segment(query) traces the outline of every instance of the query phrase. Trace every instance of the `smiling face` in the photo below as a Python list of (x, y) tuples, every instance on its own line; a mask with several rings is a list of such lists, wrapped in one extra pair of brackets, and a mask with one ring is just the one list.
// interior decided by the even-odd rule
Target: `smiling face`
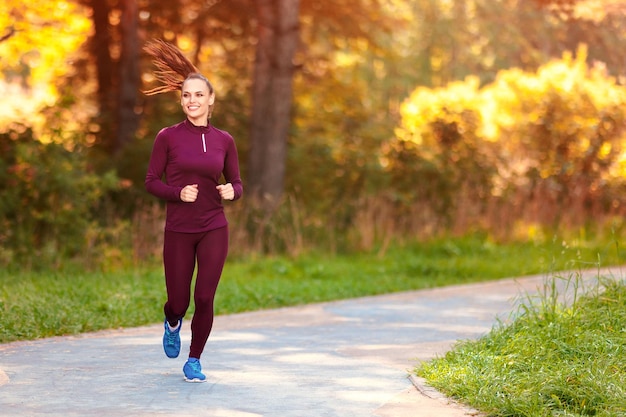
[(181, 95), (181, 105), (187, 117), (196, 126), (207, 126), (210, 112), (210, 107), (214, 104), (215, 98), (215, 93), (210, 91), (206, 81), (199, 78), (188, 78), (183, 85)]

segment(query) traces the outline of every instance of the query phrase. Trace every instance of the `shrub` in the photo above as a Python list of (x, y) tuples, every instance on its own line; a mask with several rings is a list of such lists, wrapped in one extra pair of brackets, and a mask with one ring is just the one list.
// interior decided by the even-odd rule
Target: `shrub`
[(84, 249), (86, 232), (95, 222), (99, 224), (99, 211), (107, 194), (119, 186), (118, 178), (112, 172), (99, 176), (91, 172), (83, 154), (77, 149), (70, 151), (55, 143), (44, 144), (37, 140), (30, 129), (14, 124), (9, 131), (0, 134), (0, 192), (2, 196), (0, 203), (0, 242), (3, 248), (0, 252), (0, 262), (6, 265), (17, 262), (22, 266), (58, 266), (62, 260), (76, 256)]

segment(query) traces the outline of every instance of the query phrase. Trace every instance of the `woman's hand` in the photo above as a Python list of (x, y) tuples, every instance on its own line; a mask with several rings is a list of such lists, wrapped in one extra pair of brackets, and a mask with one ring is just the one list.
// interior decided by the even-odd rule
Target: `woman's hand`
[(184, 202), (195, 202), (197, 198), (198, 192), (198, 184), (191, 184), (193, 185), (188, 185), (183, 188), (180, 193), (180, 199)]
[(216, 186), (216, 187), (222, 199), (229, 200), (233, 200), (235, 195), (233, 187), (231, 183), (228, 183)]

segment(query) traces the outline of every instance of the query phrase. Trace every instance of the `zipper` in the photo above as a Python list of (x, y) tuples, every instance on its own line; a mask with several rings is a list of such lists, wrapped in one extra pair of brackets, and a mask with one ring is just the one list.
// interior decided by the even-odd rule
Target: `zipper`
[(206, 146), (205, 139), (205, 135), (206, 134), (202, 133), (202, 137), (203, 147), (204, 153), (206, 153)]

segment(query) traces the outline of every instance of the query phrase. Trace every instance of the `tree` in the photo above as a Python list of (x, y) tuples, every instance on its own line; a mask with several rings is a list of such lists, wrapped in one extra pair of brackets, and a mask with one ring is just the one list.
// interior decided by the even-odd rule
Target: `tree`
[[(527, 201), (537, 201), (542, 205), (542, 212), (552, 214), (555, 226), (559, 226), (562, 220), (578, 215), (583, 219), (591, 219), (599, 206), (607, 201), (611, 184), (619, 183), (623, 173), (619, 167), (624, 147), (626, 89), (616, 83), (601, 66), (590, 67), (586, 61), (587, 56), (585, 48), (580, 48), (576, 57), (565, 53), (563, 59), (544, 64), (535, 75), (514, 69), (501, 72), (496, 83), (484, 91), (498, 100), (497, 109), (491, 115), (497, 129), (492, 131), (505, 140), (500, 140), (501, 146), (507, 156), (507, 166), (500, 170), (501, 179), (508, 178), (511, 184), (528, 191)], [(552, 212), (545, 210), (550, 204), (557, 209)]]
[[(140, 115), (136, 110), (138, 103), (138, 93), (140, 89), (139, 63), (140, 51), (138, 12), (137, 0), (123, 0), (116, 2), (97, 0), (86, 0), (85, 5), (91, 8), (94, 32), (90, 42), (90, 51), (95, 60), (98, 85), (98, 99), (99, 113), (97, 120), (99, 128), (97, 145), (109, 156), (118, 155), (133, 138), (139, 125)], [(111, 19), (115, 15), (119, 15), (119, 21)]]
[(258, 42), (256, 51), (252, 99), (252, 105), (248, 175), (248, 188), (253, 197), (269, 203), (268, 209), (278, 203), (283, 192), (287, 158), (287, 141), (291, 119), (291, 113), (293, 94), (294, 57), (299, 43), (299, 0), (256, 0)]
[(84, 4), (92, 10), (92, 18), (94, 31), (89, 41), (89, 51), (94, 59), (97, 84), (97, 102), (98, 112), (97, 121), (99, 125), (98, 141), (104, 149), (110, 149), (114, 146), (101, 143), (111, 137), (112, 127), (113, 108), (115, 107), (114, 98), (114, 63), (110, 53), (111, 47), (113, 42), (112, 37), (112, 29), (110, 26), (109, 19), (112, 9), (107, 1), (87, 0)]
[[(79, 57), (78, 51), (90, 29), (90, 22), (85, 16), (85, 9), (65, 0), (46, 1), (40, 0), (25, 3), (14, 0), (4, 0), (1, 7), (0, 25), (0, 93), (6, 98), (0, 107), (0, 131), (6, 131), (13, 122), (33, 129), (35, 135), (39, 140), (48, 141), (55, 140), (50, 133), (50, 125), (45, 118), (43, 109), (47, 106), (52, 106), (63, 94), (63, 87), (59, 81), (75, 70), (73, 65)], [(74, 110), (73, 124), (80, 123), (88, 117), (89, 110), (86, 105), (81, 108), (77, 106)], [(74, 91), (78, 97), (82, 84)]]
[(136, 110), (138, 103), (137, 93), (140, 87), (139, 60), (140, 43), (138, 19), (139, 15), (136, 0), (121, 0), (122, 14), (120, 24), (120, 30), (122, 43), (119, 64), (119, 105), (116, 109), (117, 113), (117, 130), (115, 148), (117, 153), (134, 139), (136, 131), (139, 125), (139, 114)]

